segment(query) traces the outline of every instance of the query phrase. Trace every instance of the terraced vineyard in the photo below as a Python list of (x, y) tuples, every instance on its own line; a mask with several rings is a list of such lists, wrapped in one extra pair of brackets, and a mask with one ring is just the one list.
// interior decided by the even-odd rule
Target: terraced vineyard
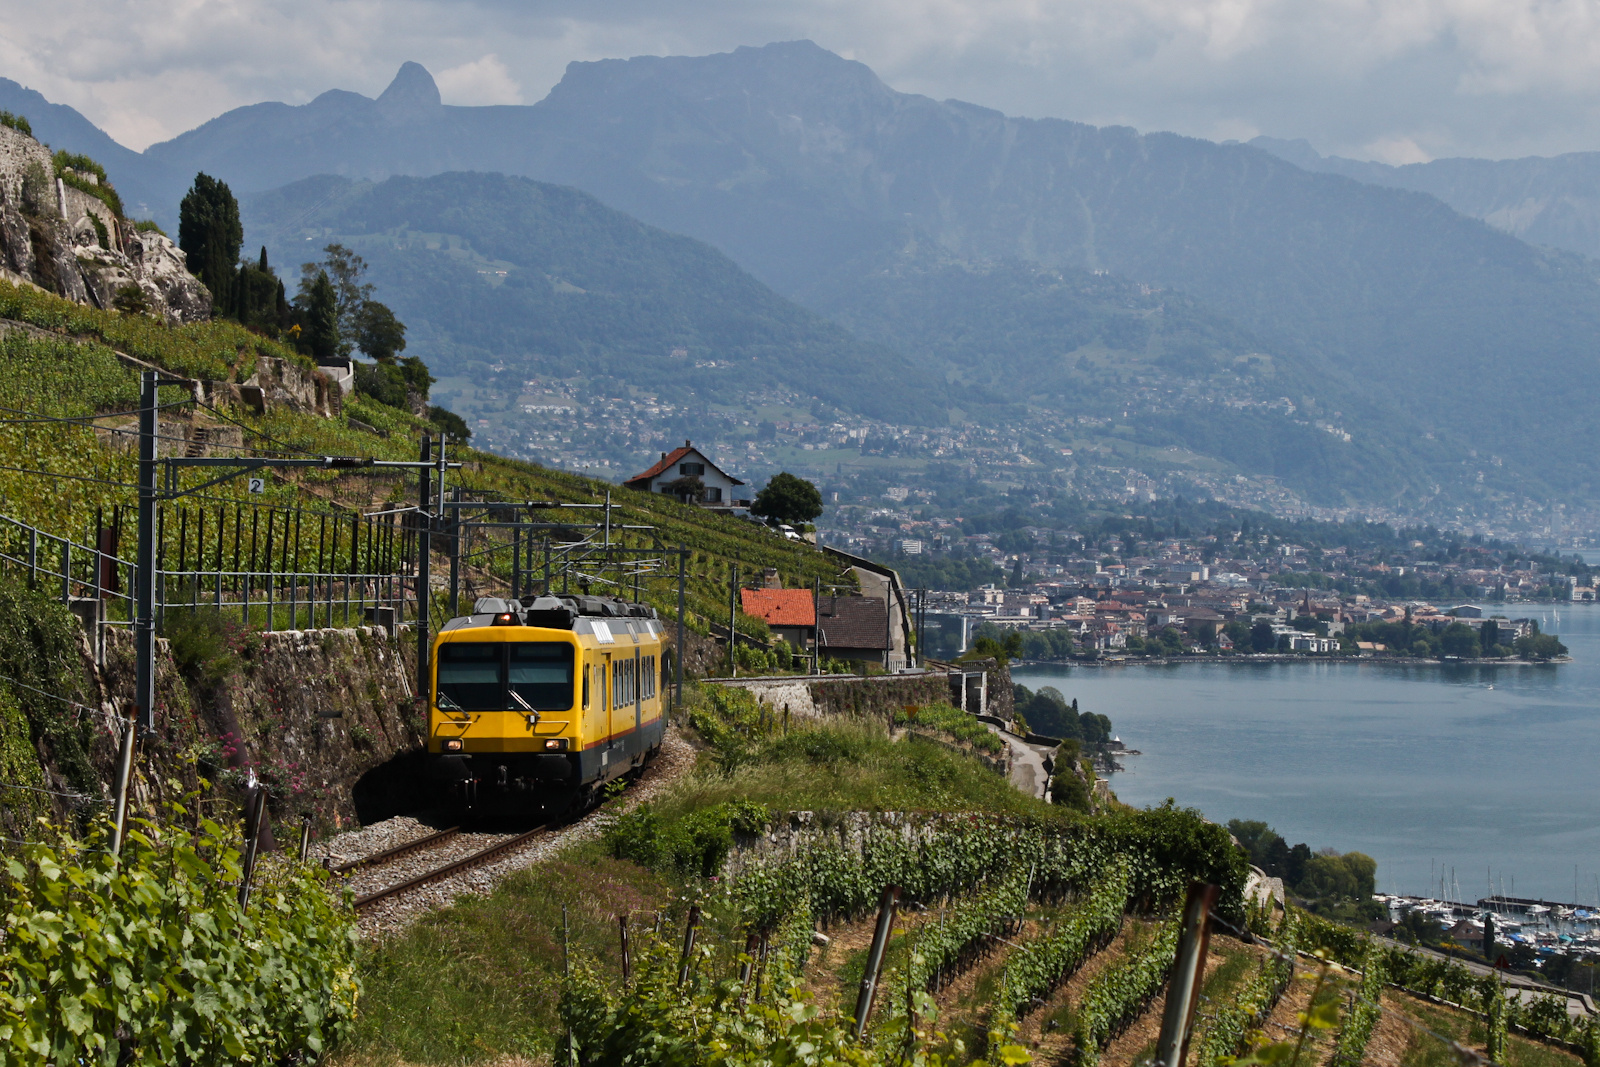
[[(1009, 881), (903, 916), (889, 949), (866, 1036), (854, 1039), (854, 1009), (875, 921), (871, 915), (827, 925), (824, 944), (811, 944), (812, 910), (798, 906), (762, 937), (743, 938), (737, 921), (709, 920), (681, 985), (681, 930), (638, 930), (633, 982), (625, 991), (608, 985), (590, 963), (579, 965), (564, 990), (561, 1010), (580, 1064), (620, 1063), (626, 1048), (654, 1047), (682, 1062), (704, 1062), (707, 1055), (729, 1062), (996, 1064), (1044, 1063), (1134, 1067), (1153, 1062), (1177, 924), (1117, 912), (1106, 922), (1106, 904), (1127, 882), (1117, 874), (1069, 900), (1036, 899), (1013, 912), (1018, 883)], [(1188, 1062), (1199, 1067), (1220, 1067), (1264, 1045), (1279, 1047), (1262, 1062), (1338, 1067), (1350, 1063), (1402, 1067), (1464, 1062), (1464, 1047), (1482, 1054), (1490, 1035), (1470, 1013), (1439, 1008), (1404, 994), (1384, 991), (1382, 980), (1343, 973), (1307, 958), (1292, 968), (1273, 950), (1225, 935), (1213, 936), (1202, 1005)], [(1573, 1066), (1592, 1061), (1525, 1038), (1511, 1037), (1493, 1062), (1520, 1067)]]
[[(170, 328), (139, 316), (104, 312), (0, 281), (0, 462), (0, 513), (82, 543), (93, 543), (96, 527), (122, 526), (121, 555), (131, 556), (138, 371), (120, 353), (188, 377), (230, 383), (248, 379), (265, 356), (310, 369), (303, 356), (225, 321)], [(617, 528), (613, 541), (633, 547), (688, 545), (687, 602), (691, 627), (704, 634), (713, 619), (725, 625), (727, 584), (736, 565), (745, 577), (770, 567), (791, 587), (840, 582), (839, 567), (809, 547), (784, 540), (757, 526), (680, 503), (463, 447), (449, 450), (464, 465), (446, 481), (476, 499), (598, 504), (611, 492)], [(170, 568), (237, 555), (243, 525), (245, 562), (258, 550), (257, 569), (265, 569), (268, 544), (275, 566), (305, 570), (329, 566), (331, 531), (357, 514), (412, 504), (417, 498), (416, 476), (393, 472), (296, 470), (273, 472), (263, 493), (251, 495), (241, 480), (219, 484), (162, 510), (163, 559)], [(194, 403), (174, 388), (163, 397), (161, 454), (181, 453), (200, 428), (237, 446), (210, 446), (211, 455), (339, 455), (391, 460), (417, 458), (421, 433), (441, 433), (421, 419), (355, 394), (345, 400), (340, 416), (328, 418), (275, 405), (262, 414)], [(512, 573), (499, 533), (478, 531), (466, 547), (466, 581), (480, 591), (503, 591)], [(665, 613), (676, 614), (675, 559), (673, 574), (645, 580), (639, 591)], [(594, 510), (541, 511), (539, 519), (578, 525), (595, 521)], [(764, 624), (741, 615), (740, 630), (764, 637)], [(182, 484), (196, 485), (212, 473), (189, 472)]]

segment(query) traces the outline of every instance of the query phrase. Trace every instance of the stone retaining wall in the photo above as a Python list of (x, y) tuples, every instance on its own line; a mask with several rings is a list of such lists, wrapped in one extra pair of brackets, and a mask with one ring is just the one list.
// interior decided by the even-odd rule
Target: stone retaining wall
[(849, 676), (825, 675), (743, 679), (708, 679), (711, 683), (744, 689), (776, 710), (803, 717), (841, 716), (890, 719), (895, 711), (905, 707), (951, 702), (948, 676), (944, 672), (874, 676)]

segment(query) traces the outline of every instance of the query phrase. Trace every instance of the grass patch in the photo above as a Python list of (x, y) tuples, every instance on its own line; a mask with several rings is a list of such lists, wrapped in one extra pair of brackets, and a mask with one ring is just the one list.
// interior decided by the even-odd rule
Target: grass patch
[(1004, 750), (1004, 742), (973, 716), (950, 705), (935, 704), (916, 708), (907, 708), (896, 711), (894, 721), (897, 726), (909, 726), (936, 731), (957, 741), (964, 742), (979, 750), (997, 755)]
[[(1481, 1049), (1486, 1039), (1485, 1025), (1480, 1018), (1408, 997), (1397, 997), (1398, 1003), (1404, 1006), (1404, 1013), (1442, 1037)], [(1576, 1067), (1581, 1061), (1574, 1055), (1515, 1034), (1510, 1034), (1506, 1051), (1506, 1067)], [(1461, 1060), (1445, 1042), (1413, 1028), (1408, 1045), (1401, 1061), (1402, 1067), (1456, 1067)]]
[(339, 1064), (470, 1063), (511, 1055), (549, 1055), (559, 1031), (556, 1010), (562, 970), (562, 907), (567, 907), (571, 952), (594, 959), (609, 979), (619, 975), (617, 913), (654, 911), (666, 902), (670, 890), (666, 880), (630, 862), (611, 859), (597, 845), (575, 849), (556, 860), (510, 876), (486, 897), (468, 898), (424, 918), (400, 936), (367, 948), (359, 965), (364, 988), (354, 1034), (340, 1049)]
[(1211, 942), (1211, 951), (1223, 957), (1223, 962), (1205, 975), (1202, 991), (1203, 995), (1216, 1002), (1231, 998), (1235, 991), (1254, 974), (1259, 958), (1237, 943), (1218, 938)]
[(703, 808), (734, 801), (752, 801), (774, 811), (976, 811), (1060, 818), (1061, 810), (1018, 792), (1003, 778), (973, 758), (912, 734), (895, 742), (883, 724), (867, 721), (841, 721), (793, 731), (759, 744), (728, 774), (703, 767), (659, 800), (657, 808), (664, 818), (675, 818)]

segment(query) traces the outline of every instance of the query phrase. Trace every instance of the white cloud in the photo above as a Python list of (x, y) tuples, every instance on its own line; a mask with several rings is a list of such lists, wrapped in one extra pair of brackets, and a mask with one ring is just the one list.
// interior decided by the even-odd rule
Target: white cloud
[(495, 105), (524, 103), (520, 87), (496, 54), (488, 54), (477, 60), (438, 72), (434, 76), (444, 103), (460, 105)]
[(651, 0), (53, 0), (0, 0), (0, 72), (80, 110), (133, 148), (176, 134), (233, 106), (275, 99), (297, 103), (335, 87), (377, 95), (403, 60), (415, 59), (432, 70), (451, 103), (534, 102), (553, 84), (569, 61), (641, 54), (696, 54), (805, 36), (870, 65), (897, 88), (968, 100), (1017, 114), (1071, 118), (1222, 138), (1248, 131), (1309, 138), (1321, 151), (1398, 160), (1455, 154), (1507, 155), (1600, 148), (1600, 10), (1586, 0)]
[(1410, 137), (1389, 137), (1379, 139), (1365, 146), (1364, 153), (1370, 159), (1396, 166), (1431, 161), (1432, 157)]

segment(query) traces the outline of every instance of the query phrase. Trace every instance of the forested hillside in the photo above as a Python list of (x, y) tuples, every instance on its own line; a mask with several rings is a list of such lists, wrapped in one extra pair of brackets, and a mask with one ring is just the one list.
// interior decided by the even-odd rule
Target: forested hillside
[(425, 179), (395, 178), (376, 184), (321, 177), (247, 199), (244, 214), (249, 237), (284, 257), (302, 253), (307, 242), (339, 241), (358, 251), (371, 265), (372, 277), (410, 328), (410, 346), (441, 374), (474, 373), (473, 366), (508, 361), (530, 375), (594, 379), (636, 387), (679, 402), (715, 400), (724, 404), (780, 389), (888, 420), (936, 425), (944, 421), (942, 383), (920, 377), (897, 351), (861, 342), (839, 327), (777, 295), (707, 244), (646, 226), (576, 190), (503, 175), (452, 173)]
[(935, 243), (912, 239), (899, 251), (808, 290), (802, 298), (864, 339), (900, 347), (923, 373), (951, 383), (951, 395), (967, 418), (998, 421), (1015, 417), (1002, 404), (1027, 405), (1040, 417), (1052, 415), (1089, 429), (1107, 427), (1128, 439), (1157, 448), (1176, 446), (1280, 480), (1314, 500), (1369, 499), (1408, 492), (1425, 493), (1433, 482), (1452, 478), (1449, 453), (1424, 438), (1402, 406), (1367, 397), (1344, 374), (1327, 374), (1297, 346), (1271, 343), (1178, 291), (1159, 289), (1104, 272), (1041, 267), (1021, 260), (972, 260), (941, 252)]

